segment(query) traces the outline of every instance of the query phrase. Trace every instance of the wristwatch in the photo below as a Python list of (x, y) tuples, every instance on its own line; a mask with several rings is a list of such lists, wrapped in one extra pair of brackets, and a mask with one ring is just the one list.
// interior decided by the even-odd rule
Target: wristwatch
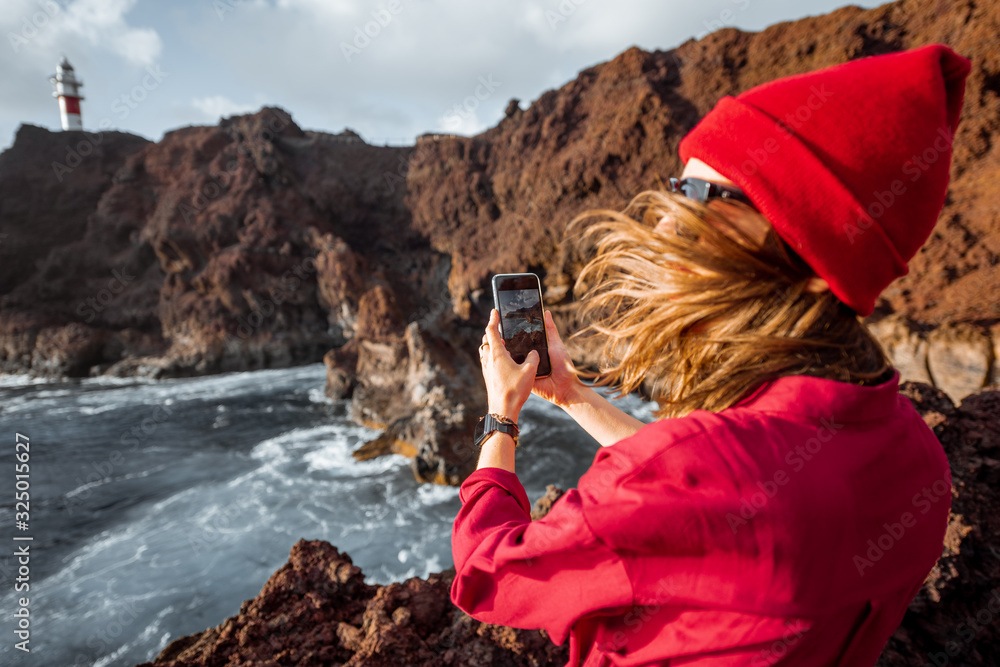
[(485, 440), (495, 431), (499, 431), (509, 435), (514, 439), (515, 448), (518, 444), (519, 429), (514, 421), (502, 415), (490, 413), (481, 418), (477, 424), (475, 431), (475, 446), (480, 447)]

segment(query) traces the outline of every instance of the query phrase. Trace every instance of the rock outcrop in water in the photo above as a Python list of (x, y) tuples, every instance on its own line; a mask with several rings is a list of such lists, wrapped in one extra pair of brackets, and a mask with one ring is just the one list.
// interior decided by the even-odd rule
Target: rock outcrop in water
[[(541, 631), (519, 630), (479, 623), (451, 604), (448, 591), (455, 569), (386, 586), (369, 586), (349, 557), (327, 543), (301, 541), (293, 547), (289, 562), (273, 575), (256, 598), (243, 604), (238, 615), (205, 632), (173, 641), (154, 662), (140, 667), (184, 667), (290, 665), (335, 665), (376, 667), (505, 666), (562, 667), (568, 659), (565, 645), (557, 648)], [(943, 554), (882, 654), (878, 667), (928, 667), (948, 664), (972, 667), (992, 667), (1000, 663), (1000, 487), (1000, 391), (986, 391), (971, 395), (956, 407), (942, 391), (921, 383), (906, 383), (901, 387), (944, 445), (953, 474), (952, 508)], [(531, 519), (542, 518), (562, 494), (552, 485), (535, 504)]]
[(934, 236), (880, 302), (871, 323), (908, 379), (931, 381), (955, 399), (1000, 380), (1000, 214), (996, 205), (1000, 168), (1000, 64), (995, 38), (1000, 31), (1000, 3), (899, 0), (872, 10), (851, 7), (750, 33), (726, 28), (668, 51), (629, 50), (536, 99), (526, 110), (513, 103), (495, 127), (472, 138), (424, 135), (412, 148), (370, 147), (350, 130), (337, 135), (302, 131), (284, 110), (270, 108), (212, 126), (177, 129), (156, 143), (117, 133), (54, 133), (24, 125), (0, 164), (0, 371), (55, 375), (134, 374), (162, 377), (285, 366), (327, 359), (330, 396), (351, 400), (352, 415), (387, 432), (358, 456), (390, 451), (413, 455), (417, 478), (454, 484), (469, 468), (468, 444), (475, 419), (485, 409), (475, 348), (491, 304), (489, 274), (530, 269), (542, 275), (546, 300), (565, 331), (573, 329), (571, 284), (579, 264), (561, 241), (568, 220), (589, 207), (619, 209), (634, 195), (681, 171), (676, 144), (719, 98), (781, 76), (941, 40), (974, 60), (955, 149), (950, 192)]

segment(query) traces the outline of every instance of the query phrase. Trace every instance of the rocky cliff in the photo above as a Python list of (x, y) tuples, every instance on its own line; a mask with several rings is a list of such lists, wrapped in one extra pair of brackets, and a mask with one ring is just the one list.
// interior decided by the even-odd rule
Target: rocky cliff
[(1000, 167), (1000, 58), (1000, 4), (900, 0), (869, 11), (851, 7), (750, 33), (727, 28), (667, 51), (628, 50), (522, 108), (513, 101), (497, 126), (473, 138), (424, 135), (412, 148), (371, 147), (350, 131), (335, 135), (304, 131), (280, 108), (225, 120), (217, 126), (179, 129), (155, 144), (117, 133), (51, 133), (25, 125), (0, 162), (0, 371), (51, 374), (186, 375), (327, 361), (329, 396), (350, 400), (353, 417), (386, 433), (357, 454), (362, 457), (393, 451), (414, 456), (414, 472), (420, 480), (454, 483), (470, 470), (469, 434), (484, 404), (475, 347), (491, 301), (488, 279), (493, 272), (532, 270), (542, 275), (546, 299), (566, 332), (573, 329), (571, 283), (578, 266), (561, 241), (566, 222), (588, 207), (621, 208), (631, 196), (681, 171), (676, 144), (719, 98), (781, 76), (932, 42), (946, 42), (973, 60), (946, 204), (932, 239), (911, 263), (911, 272), (888, 288), (870, 322), (908, 379), (930, 381), (956, 400), (1000, 379), (1000, 214), (994, 204)]
[[(588, 208), (621, 208), (638, 191), (660, 185), (683, 169), (677, 155), (678, 142), (722, 96), (739, 93), (765, 81), (859, 58), (942, 41), (973, 60), (960, 127), (955, 143), (950, 193), (932, 238), (910, 264), (910, 273), (888, 287), (871, 322), (896, 314), (878, 329), (901, 362), (908, 379), (932, 381), (957, 399), (1000, 378), (1000, 219), (993, 180), (1000, 171), (1000, 145), (992, 139), (1000, 130), (1000, 53), (996, 39), (1000, 25), (1000, 4), (903, 0), (869, 10), (848, 6), (827, 15), (772, 26), (755, 34), (726, 28), (668, 51), (627, 50), (609, 62), (585, 70), (562, 88), (544, 93), (524, 111), (512, 104), (497, 126), (476, 137), (417, 145), (411, 162), (408, 200), (415, 226), (427, 234), (434, 248), (452, 257), (449, 282), (456, 312), (481, 319), (491, 303), (486, 278), (493, 272), (530, 269), (544, 275), (546, 305), (559, 310), (572, 298), (569, 289), (577, 269), (561, 243), (561, 233), (572, 216)], [(923, 342), (898, 343), (911, 332)], [(960, 323), (960, 329), (947, 328), (930, 335), (940, 325)], [(507, 239), (517, 236), (524, 242), (513, 246)]]
[(451, 315), (447, 287), (448, 257), (432, 249), (424, 236), (413, 227), (400, 172), (414, 149), (369, 146), (350, 130), (338, 135), (303, 132), (285, 111), (269, 107), (256, 114), (224, 120), (220, 125), (171, 131), (158, 144), (116, 133), (53, 132), (22, 126), (13, 147), (0, 157), (0, 252), (11, 259), (0, 275), (0, 371), (77, 376), (101, 374), (167, 377), (285, 366), (330, 359), (330, 394), (343, 399), (354, 395), (352, 414), (361, 423), (390, 430), (365, 455), (394, 449), (412, 455), (418, 479), (455, 484), (468, 470), (471, 453), (464, 451), (485, 396), (480, 380), (473, 381), (477, 332)]

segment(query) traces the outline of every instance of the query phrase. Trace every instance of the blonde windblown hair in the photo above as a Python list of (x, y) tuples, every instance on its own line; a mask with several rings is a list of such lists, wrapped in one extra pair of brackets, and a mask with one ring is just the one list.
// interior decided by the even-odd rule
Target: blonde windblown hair
[[(804, 288), (814, 273), (770, 228), (761, 245), (730, 222), (729, 215), (763, 216), (743, 204), (712, 201), (706, 205), (669, 192), (645, 191), (636, 196), (623, 212), (593, 209), (575, 218), (566, 231), (594, 255), (579, 274), (573, 293), (582, 298), (580, 318), (589, 325), (577, 335), (598, 335), (604, 343), (598, 372), (579, 371), (580, 375), (596, 379), (595, 385), (612, 386), (626, 394), (643, 387), (659, 404), (658, 417), (678, 417), (697, 409), (719, 411), (732, 405), (763, 382), (786, 375), (810, 375), (858, 384), (875, 384), (891, 378), (892, 369), (879, 343), (871, 336), (855, 313), (830, 292), (812, 293)], [(654, 229), (663, 218), (673, 223), (674, 232)]]

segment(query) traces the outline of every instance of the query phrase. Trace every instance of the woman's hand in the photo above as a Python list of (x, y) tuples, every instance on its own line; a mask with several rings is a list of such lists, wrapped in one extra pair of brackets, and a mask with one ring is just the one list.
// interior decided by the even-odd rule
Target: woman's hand
[(499, 330), (499, 313), (494, 308), (490, 315), (490, 319), (479, 350), (482, 368), (488, 396), (488, 412), (505, 416), (517, 422), (520, 410), (532, 391), (539, 360), (538, 351), (531, 350), (522, 364), (515, 363), (506, 348)]
[(560, 407), (566, 408), (570, 403), (576, 402), (578, 392), (585, 386), (575, 373), (575, 368), (568, 352), (558, 332), (550, 311), (544, 311), (544, 322), (551, 368), (551, 373), (548, 377), (536, 379), (532, 391), (540, 397)]

